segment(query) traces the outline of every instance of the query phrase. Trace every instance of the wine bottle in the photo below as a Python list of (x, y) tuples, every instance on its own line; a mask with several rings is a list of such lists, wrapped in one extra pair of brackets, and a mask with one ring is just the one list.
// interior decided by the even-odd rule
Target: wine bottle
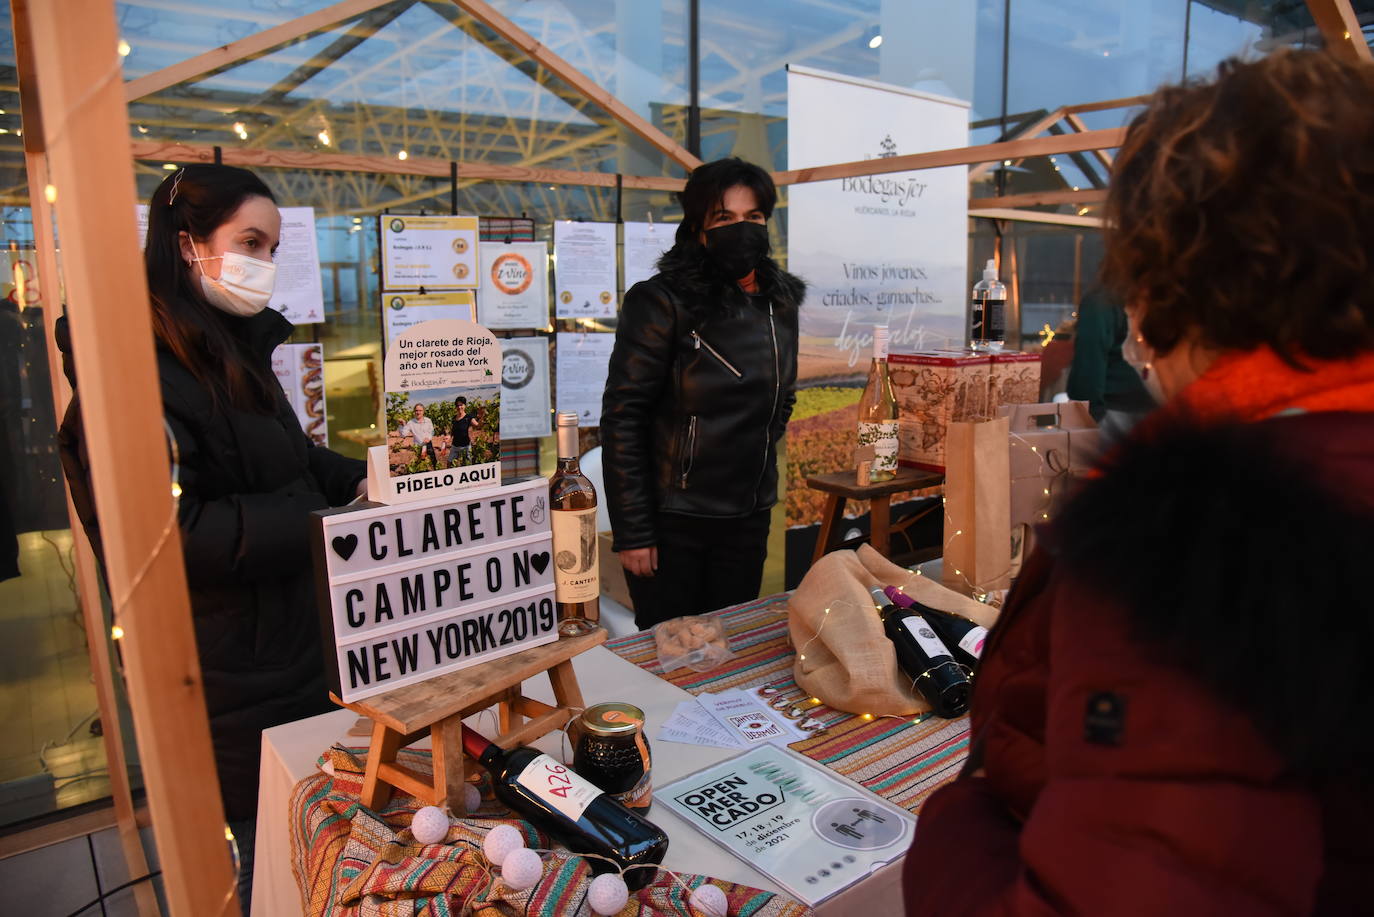
[(858, 472), (858, 484), (891, 480), (896, 477), (898, 445), (898, 409), (887, 367), (888, 331), (887, 326), (876, 326), (874, 330), (873, 355), (866, 385), (858, 404), (858, 444), (861, 450), (872, 446), (873, 454), (871, 461), (866, 458), (860, 460)]
[(620, 867), (631, 891), (652, 883), (658, 866), (668, 850), (668, 837), (662, 830), (642, 816), (634, 812), (555, 759), (527, 745), (505, 751), (465, 725), (462, 729), (463, 750), (491, 774), (494, 793), (500, 801), (575, 852), (607, 857), (616, 865), (589, 856), (587, 863), (595, 874), (606, 873)]
[(578, 456), (578, 422), (576, 413), (559, 412), (557, 416), (558, 466), (549, 484), (555, 576), (556, 602), (560, 636), (575, 636), (592, 632), (599, 624), (599, 568), (597, 554), (597, 495), (594, 485), (580, 470)]
[(971, 685), (967, 673), (955, 660), (949, 649), (921, 615), (891, 603), (882, 588), (874, 586), (870, 591), (883, 622), (885, 634), (895, 645), (898, 664), (939, 717), (955, 718), (968, 710)]
[(972, 293), (970, 334), (972, 350), (1000, 350), (1005, 340), (1007, 288), (998, 278), (995, 259), (988, 259), (981, 280), (974, 285)]
[(970, 669), (976, 669), (988, 632), (986, 628), (963, 616), (922, 605), (897, 587), (888, 586), (882, 591), (897, 606), (910, 609), (921, 615), (951, 651), (956, 660)]

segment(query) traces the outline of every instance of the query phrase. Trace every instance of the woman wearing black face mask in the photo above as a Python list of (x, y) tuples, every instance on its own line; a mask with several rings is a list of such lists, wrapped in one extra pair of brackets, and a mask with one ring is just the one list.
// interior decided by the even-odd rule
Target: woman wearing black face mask
[(693, 171), (681, 196), (684, 213), (673, 247), (658, 262), (660, 273), (626, 291), (604, 397), (601, 424), (605, 494), (614, 532), (614, 546), (625, 569), (639, 627), (756, 598), (760, 586), (771, 508), (777, 501), (776, 444), (784, 432), (793, 405), (797, 358), (797, 311), (805, 291), (802, 281), (780, 269), (769, 257), (767, 222), (776, 201), (776, 188), (766, 170), (733, 157), (704, 165)]

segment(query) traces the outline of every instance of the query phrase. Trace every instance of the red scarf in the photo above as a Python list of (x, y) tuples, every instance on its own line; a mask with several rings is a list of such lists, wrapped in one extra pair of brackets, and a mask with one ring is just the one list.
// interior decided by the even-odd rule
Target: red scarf
[(1176, 408), (1209, 423), (1226, 420), (1255, 421), (1292, 409), (1316, 412), (1329, 411), (1374, 411), (1374, 353), (1367, 353), (1348, 360), (1302, 360), (1310, 369), (1305, 371), (1292, 368), (1266, 346), (1250, 352), (1226, 354), (1220, 357), (1197, 379), (1182, 390), (1174, 399)]

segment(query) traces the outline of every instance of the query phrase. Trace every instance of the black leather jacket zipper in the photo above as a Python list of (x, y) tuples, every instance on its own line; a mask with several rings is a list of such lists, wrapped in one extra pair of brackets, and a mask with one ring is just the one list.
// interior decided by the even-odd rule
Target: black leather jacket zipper
[(713, 347), (701, 337), (697, 331), (693, 330), (691, 335), (694, 340), (694, 348), (699, 350), (704, 348), (731, 373), (737, 378), (742, 378), (742, 373)]
[(688, 422), (688, 430), (684, 449), (683, 468), (680, 477), (680, 489), (686, 489), (690, 472), (693, 464), (698, 419), (696, 415), (689, 415)]
[(769, 447), (772, 443), (772, 425), (776, 418), (780, 393), (780, 359), (778, 349), (773, 307), (770, 299), (768, 306), (770, 337), (773, 352), (774, 372), (774, 393), (768, 422), (765, 427), (765, 441), (763, 445), (763, 455), (756, 493), (757, 501), (757, 490), (765, 478), (768, 468)]

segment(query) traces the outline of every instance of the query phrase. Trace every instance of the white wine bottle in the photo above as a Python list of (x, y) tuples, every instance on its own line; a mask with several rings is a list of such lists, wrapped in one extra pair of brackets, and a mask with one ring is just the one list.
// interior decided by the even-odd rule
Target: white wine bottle
[(973, 288), (970, 318), (971, 350), (998, 351), (1002, 349), (1006, 335), (1006, 319), (1007, 287), (998, 279), (995, 259), (988, 259), (981, 279)]
[(575, 636), (591, 632), (599, 625), (599, 570), (597, 554), (597, 492), (590, 480), (580, 472), (578, 454), (578, 419), (575, 413), (559, 412), (557, 416), (558, 465), (549, 485), (555, 573), (556, 601), (560, 636)]
[[(860, 461), (858, 479), (860, 484), (891, 480), (896, 477), (898, 445), (898, 408), (889, 375), (887, 362), (888, 330), (887, 326), (874, 326), (873, 356), (866, 385), (858, 405), (858, 445), (864, 456)], [(873, 453), (870, 461), (865, 454), (870, 447)]]

